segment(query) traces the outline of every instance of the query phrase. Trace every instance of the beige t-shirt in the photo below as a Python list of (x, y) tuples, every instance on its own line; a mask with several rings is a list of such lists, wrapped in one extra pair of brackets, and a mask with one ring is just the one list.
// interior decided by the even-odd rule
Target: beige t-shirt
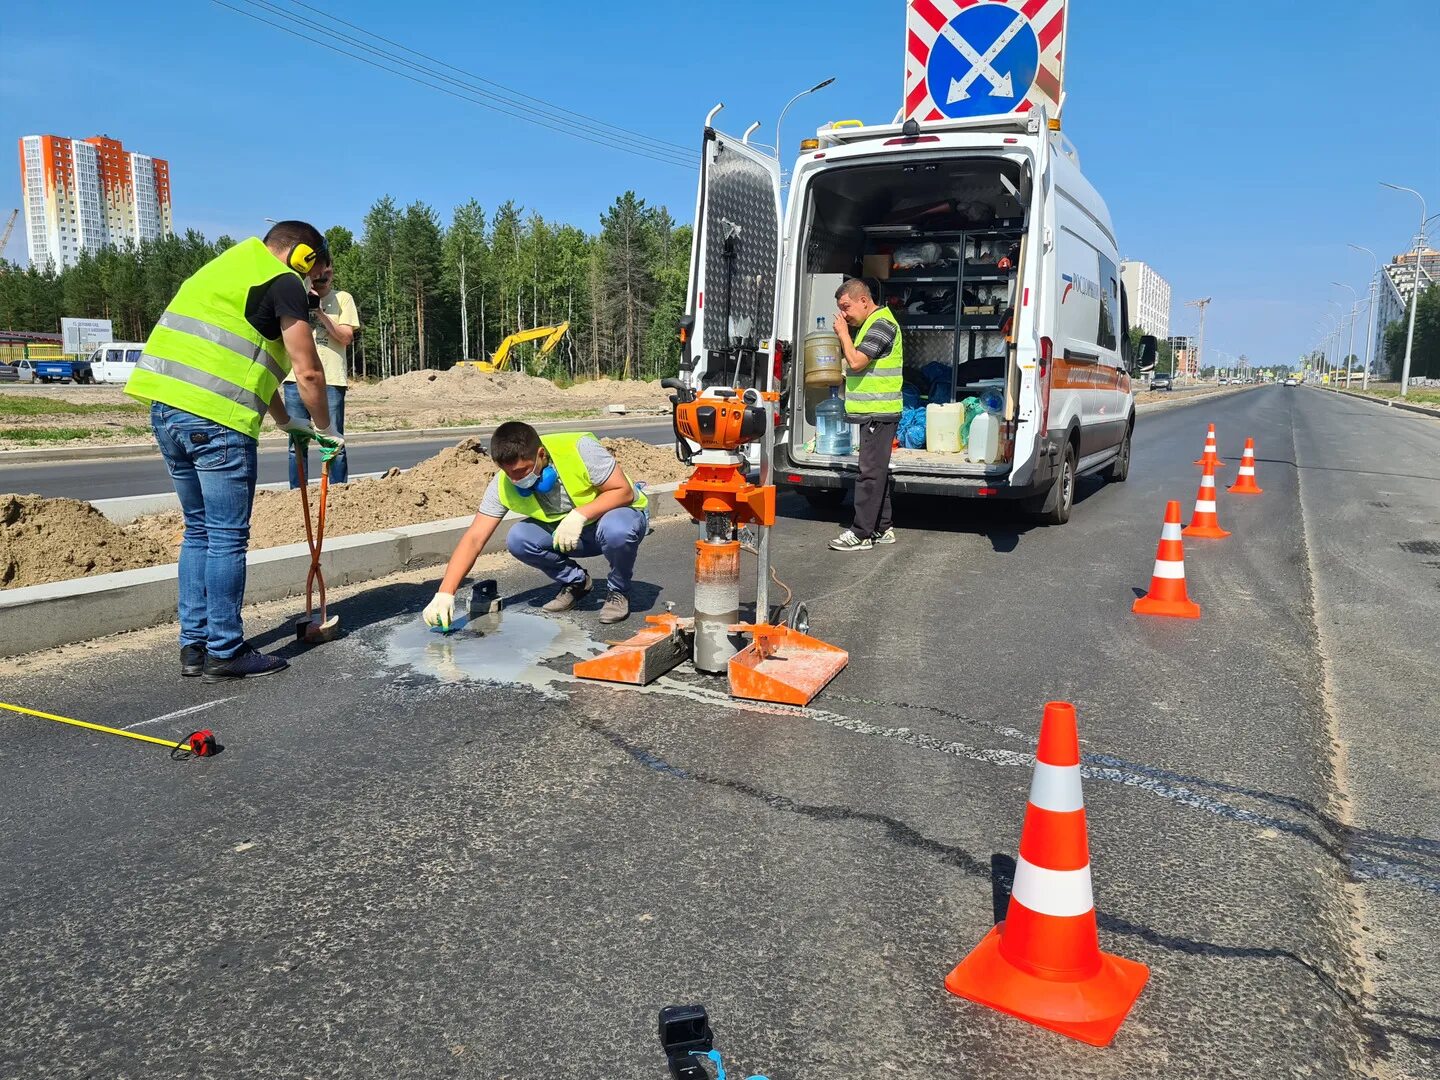
[[(324, 324), (317, 319), (312, 328), (315, 344), (325, 373), (327, 386), (348, 386), (345, 350), (332, 340)], [(351, 294), (342, 290), (333, 290), (321, 299), (320, 307), (336, 324), (359, 328), (358, 310)], [(296, 382), (293, 372), (287, 378), (286, 382)]]

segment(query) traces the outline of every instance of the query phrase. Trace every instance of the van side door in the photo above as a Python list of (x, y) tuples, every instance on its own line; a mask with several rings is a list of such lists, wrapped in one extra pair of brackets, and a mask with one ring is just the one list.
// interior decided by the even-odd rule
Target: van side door
[(707, 126), (704, 135), (685, 315), (693, 322), (684, 345), (680, 376), (690, 387), (731, 386), (767, 388), (769, 381), (781, 236), (780, 170), (777, 158)]

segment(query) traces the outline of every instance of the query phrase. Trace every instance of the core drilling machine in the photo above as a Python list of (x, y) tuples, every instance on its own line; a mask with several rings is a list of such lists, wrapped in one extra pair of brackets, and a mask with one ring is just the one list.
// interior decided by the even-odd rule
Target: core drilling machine
[[(805, 605), (791, 602), (789, 624), (771, 623), (768, 587), (770, 579), (769, 532), (776, 518), (776, 489), (773, 483), (773, 411), (780, 395), (748, 388), (710, 387), (697, 393), (679, 380), (667, 379), (661, 384), (670, 390), (678, 453), (695, 471), (676, 491), (675, 498), (701, 526), (696, 544), (694, 616), (686, 619), (670, 613), (647, 617), (645, 629), (599, 656), (576, 664), (573, 673), (581, 678), (644, 685), (689, 659), (702, 674), (728, 674), (731, 695), (739, 698), (795, 705), (807, 705), (848, 662), (848, 652), (809, 636)], [(756, 544), (744, 547), (758, 557), (755, 623), (740, 622), (740, 562), (743, 538), (755, 526)], [(748, 481), (745, 447), (759, 442), (759, 484)]]

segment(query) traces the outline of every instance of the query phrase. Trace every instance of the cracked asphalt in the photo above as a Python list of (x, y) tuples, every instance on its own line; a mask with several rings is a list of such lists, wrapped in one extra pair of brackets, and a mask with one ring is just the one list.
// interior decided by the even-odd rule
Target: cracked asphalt
[[(1031, 529), (997, 508), (902, 499), (895, 548), (835, 555), (823, 547), (842, 521), (788, 497), (772, 543), (778, 572), (808, 604), (816, 634), (851, 650), (851, 664), (807, 711), (737, 705), (718, 684), (683, 668), (643, 692), (567, 681), (562, 657), (522, 685), (485, 682), (486, 662), (462, 639), (441, 659), (404, 648), (436, 575), (412, 573), (353, 591), (336, 605), (347, 636), (311, 650), (285, 643), (286, 604), (249, 612), (251, 632), (294, 657), (291, 672), (250, 685), (207, 687), (178, 677), (170, 631), (147, 632), (19, 661), (1, 679), (4, 701), (166, 736), (212, 726), (227, 749), (216, 759), (171, 763), (162, 749), (12, 716), (0, 747), (0, 991), (6, 1004), (0, 1075), (22, 1077), (664, 1077), (654, 1023), (663, 1004), (704, 1001), (731, 1074), (793, 1078), (1429, 1076), (1440, 1053), (1434, 1002), (1440, 862), (1434, 741), (1436, 569), (1439, 423), (1304, 388), (1265, 387), (1141, 416), (1129, 483), (1087, 482), (1067, 527)], [(1150, 965), (1152, 979), (1111, 1047), (1096, 1050), (951, 997), (942, 978), (1004, 912), (1042, 704), (1056, 698), (1078, 706), (1101, 947)], [(1188, 581), (1201, 621), (1140, 619), (1128, 605), (1148, 585), (1165, 499), (1194, 500), (1205, 422), (1214, 421), (1230, 484), (1245, 436), (1257, 438), (1261, 498), (1219, 497), (1229, 540), (1186, 543)], [(637, 606), (689, 610), (693, 529), (667, 521), (641, 549)], [(501, 557), (494, 560), (509, 610), (498, 641), (535, 639), (536, 577)], [(617, 635), (597, 623), (599, 599), (567, 620), (595, 643)]]

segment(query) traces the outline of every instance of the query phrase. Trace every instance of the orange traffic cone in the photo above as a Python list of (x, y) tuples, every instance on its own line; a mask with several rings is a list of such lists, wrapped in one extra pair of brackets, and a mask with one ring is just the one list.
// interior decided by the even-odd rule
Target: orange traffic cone
[(1183, 535), (1188, 536), (1216, 539), (1227, 537), (1232, 533), (1221, 528), (1218, 521), (1214, 472), (1214, 465), (1207, 462), (1204, 468), (1190, 525), (1183, 529)]
[(1245, 444), (1236, 482), (1227, 489), (1230, 493), (1243, 494), (1260, 494), (1264, 491), (1258, 486), (1255, 477), (1254, 438), (1247, 438)]
[(1095, 1046), (1109, 1044), (1150, 976), (1147, 966), (1100, 951), (1092, 893), (1075, 710), (1069, 703), (1053, 702), (1046, 704), (1007, 915), (945, 979), (947, 991)]
[(1150, 589), (1146, 596), (1134, 600), (1132, 608), (1133, 613), (1191, 618), (1200, 618), (1201, 608), (1188, 598), (1185, 579), (1180, 502), (1171, 499), (1167, 504), (1162, 534), (1157, 551)]
[(1207, 461), (1212, 463), (1216, 469), (1225, 467), (1225, 463), (1218, 458), (1218, 449), (1216, 441), (1215, 425), (1212, 423), (1208, 425), (1208, 431), (1201, 458), (1192, 463), (1198, 466), (1203, 466)]

